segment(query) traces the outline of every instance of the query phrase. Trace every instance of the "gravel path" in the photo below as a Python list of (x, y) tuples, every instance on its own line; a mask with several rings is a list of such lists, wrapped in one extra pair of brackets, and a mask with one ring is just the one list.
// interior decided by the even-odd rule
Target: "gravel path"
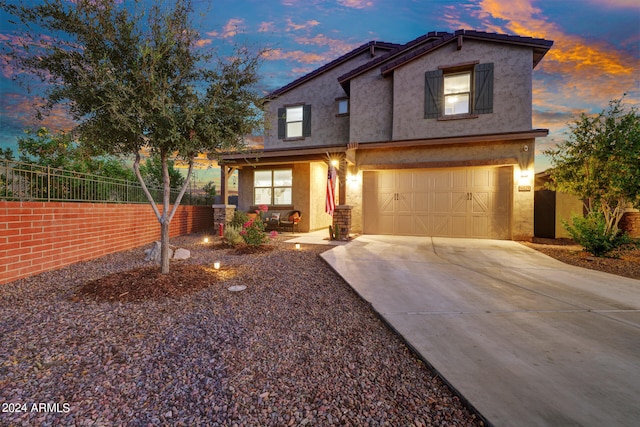
[[(134, 302), (102, 302), (78, 297), (78, 292), (86, 283), (109, 274), (147, 265), (141, 248), (112, 255), (0, 286), (0, 425), (33, 426), (161, 426), (275, 426), (302, 425), (325, 426), (380, 426), (481, 425), (449, 389), (408, 350), (398, 337), (388, 329), (361, 299), (317, 255), (329, 247), (304, 245), (301, 252), (281, 240), (273, 242), (275, 249), (262, 253), (239, 255), (234, 250), (201, 243), (202, 234), (172, 239), (172, 244), (192, 250), (192, 259), (180, 262), (207, 265), (219, 260), (223, 267), (206, 288), (175, 298), (160, 297)], [(241, 284), (248, 288), (235, 294), (226, 288)]]

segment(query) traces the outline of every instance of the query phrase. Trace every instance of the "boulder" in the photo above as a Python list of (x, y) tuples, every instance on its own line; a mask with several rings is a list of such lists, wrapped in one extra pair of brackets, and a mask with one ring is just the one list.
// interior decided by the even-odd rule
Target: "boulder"
[(190, 258), (190, 251), (186, 249), (182, 248), (179, 248), (174, 251), (172, 259), (177, 260), (182, 260)]
[[(146, 256), (144, 261), (153, 261), (157, 263), (161, 262), (161, 241), (155, 241), (152, 245), (152, 247), (144, 251)], [(185, 249), (178, 249), (174, 246), (170, 245), (169, 250), (169, 259), (186, 259), (190, 257), (190, 252)], [(183, 251), (180, 258), (175, 257), (175, 254), (178, 250)], [(186, 254), (183, 252), (186, 251)]]

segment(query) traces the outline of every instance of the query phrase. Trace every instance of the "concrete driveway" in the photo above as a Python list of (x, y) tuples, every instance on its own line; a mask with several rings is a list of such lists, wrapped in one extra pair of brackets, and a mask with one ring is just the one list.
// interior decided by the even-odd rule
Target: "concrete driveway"
[(637, 426), (640, 422), (640, 281), (569, 266), (512, 241), (507, 241), (366, 235), (324, 253), (323, 258), (453, 387), (494, 426)]

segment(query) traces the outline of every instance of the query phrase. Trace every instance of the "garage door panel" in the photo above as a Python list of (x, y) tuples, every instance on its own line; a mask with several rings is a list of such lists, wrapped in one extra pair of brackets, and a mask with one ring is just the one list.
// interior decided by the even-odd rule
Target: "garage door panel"
[(413, 211), (412, 194), (402, 193), (397, 193), (395, 200), (395, 212), (401, 214), (409, 214)]
[(488, 218), (485, 216), (473, 216), (472, 219), (472, 237), (485, 238), (490, 236), (490, 230)]
[(492, 195), (486, 192), (473, 192), (472, 197), (471, 212), (475, 214), (476, 213), (486, 213), (491, 211), (491, 201)]
[(394, 229), (394, 215), (381, 215), (377, 222), (377, 228), (380, 234), (395, 234)]
[(378, 200), (379, 201), (378, 205), (378, 209), (381, 213), (385, 214), (392, 214), (394, 210), (394, 193), (389, 193), (385, 191), (380, 193)]
[(468, 205), (468, 192), (451, 192), (452, 205), (449, 211), (455, 214), (459, 214), (464, 213), (468, 210), (467, 203)]
[(418, 215), (429, 212), (430, 203), (429, 202), (429, 194), (427, 193), (419, 192), (414, 194), (414, 213)]
[(428, 236), (432, 234), (432, 227), (428, 224), (430, 224), (431, 218), (427, 215), (414, 215), (413, 220), (413, 226), (414, 226), (412, 234), (422, 236)]
[(433, 218), (433, 229), (432, 231), (434, 236), (447, 236), (451, 234), (451, 225), (452, 219), (450, 216), (436, 215)]

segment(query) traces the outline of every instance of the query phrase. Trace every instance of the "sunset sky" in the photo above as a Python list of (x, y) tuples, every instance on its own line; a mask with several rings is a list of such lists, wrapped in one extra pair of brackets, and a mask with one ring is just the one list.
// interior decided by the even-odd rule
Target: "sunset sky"
[[(565, 137), (566, 123), (583, 112), (594, 113), (606, 108), (609, 100), (619, 98), (627, 92), (626, 104), (640, 104), (640, 3), (636, 0), (473, 0), (464, 1), (432, 0), (225, 0), (215, 1), (193, 0), (198, 13), (193, 19), (201, 34), (200, 44), (223, 51), (236, 42), (270, 50), (262, 66), (260, 90), (267, 92), (282, 86), (368, 41), (375, 40), (398, 43), (405, 43), (430, 31), (455, 31), (459, 28), (549, 39), (556, 43), (533, 72), (533, 128), (549, 128), (551, 136), (537, 142), (536, 171), (544, 170), (549, 163), (539, 152)], [(43, 125), (56, 129), (68, 129), (72, 124), (61, 109), (42, 123), (36, 122), (33, 117), (34, 96), (12, 80), (16, 72), (2, 59), (0, 78), (0, 148), (15, 147), (17, 137), (24, 128)], [(9, 18), (3, 11), (0, 15), (0, 43), (6, 44), (16, 40), (15, 27), (8, 23)]]

